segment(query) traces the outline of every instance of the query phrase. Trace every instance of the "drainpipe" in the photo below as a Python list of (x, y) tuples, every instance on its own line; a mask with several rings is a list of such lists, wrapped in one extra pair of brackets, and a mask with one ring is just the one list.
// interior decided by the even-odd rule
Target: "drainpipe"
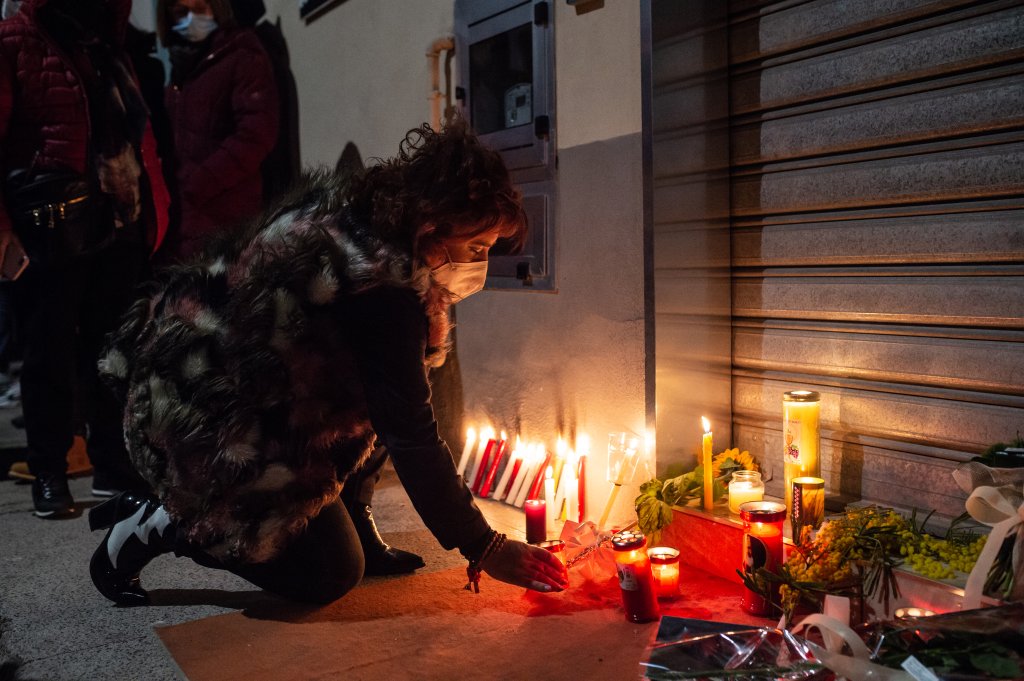
[[(451, 71), (450, 67), (455, 43), (451, 37), (443, 37), (434, 41), (426, 54), (431, 81), (431, 90), (429, 98), (431, 105), (431, 125), (434, 130), (439, 130), (441, 126), (442, 114), (444, 110), (442, 103), (450, 106)], [(440, 89), (441, 72), (440, 61), (440, 56), (443, 51), (447, 53), (444, 67), (447, 92), (443, 93)]]

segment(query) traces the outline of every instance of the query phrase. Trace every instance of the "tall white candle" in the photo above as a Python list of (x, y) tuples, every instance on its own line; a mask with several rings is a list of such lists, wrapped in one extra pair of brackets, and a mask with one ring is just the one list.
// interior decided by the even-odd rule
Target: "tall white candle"
[(506, 497), (507, 503), (514, 504), (523, 481), (527, 473), (532, 461), (531, 453), (532, 455), (531, 445), (527, 443), (524, 445), (520, 443), (517, 435), (517, 443), (516, 450), (522, 460), (519, 470), (515, 472)]
[(509, 457), (507, 463), (500, 479), (492, 494), (493, 499), (501, 501), (506, 495), (506, 489), (510, 480), (512, 471), (515, 467), (516, 462), (521, 460), (519, 436), (517, 435), (515, 447)]
[(532, 447), (531, 456), (530, 455), (531, 466), (523, 480), (515, 501), (515, 506), (521, 508), (524, 504), (534, 481), (538, 474), (541, 474), (540, 468), (543, 464), (544, 458), (543, 446), (535, 443)]
[(480, 468), (482, 463), (483, 455), (487, 445), (488, 441), (494, 438), (495, 432), (493, 428), (488, 427), (481, 430), (478, 447), (475, 455), (475, 459), (469, 475), (466, 479), (472, 486), (477, 477)]
[(547, 518), (547, 525), (549, 529), (555, 526), (555, 522), (554, 499), (555, 495), (553, 473), (553, 468), (549, 465), (546, 470), (545, 477), (544, 488)]
[(577, 475), (577, 465), (578, 457), (574, 456), (570, 456), (566, 463), (569, 469), (563, 472), (563, 477), (567, 478), (566, 491), (566, 513), (567, 519), (577, 523), (579, 516), (579, 481)]
[(476, 432), (473, 427), (469, 427), (467, 431), (465, 444), (459, 460), (457, 469), (460, 476), (464, 475), (476, 437)]

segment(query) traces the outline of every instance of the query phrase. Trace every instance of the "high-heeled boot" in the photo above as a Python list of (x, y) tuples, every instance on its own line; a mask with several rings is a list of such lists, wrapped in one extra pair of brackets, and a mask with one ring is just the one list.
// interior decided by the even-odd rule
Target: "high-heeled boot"
[(90, 530), (109, 529), (90, 561), (90, 574), (94, 584), (101, 594), (118, 604), (128, 606), (149, 604), (149, 596), (140, 585), (140, 571), (156, 556), (174, 550), (176, 527), (159, 501), (150, 495), (134, 492), (121, 492), (109, 500), (93, 508), (89, 513)]
[(350, 514), (364, 552), (365, 564), (364, 574), (369, 576), (392, 575), (409, 573), (426, 565), (419, 555), (389, 546), (380, 535), (375, 524), (370, 506), (364, 504), (349, 509)]

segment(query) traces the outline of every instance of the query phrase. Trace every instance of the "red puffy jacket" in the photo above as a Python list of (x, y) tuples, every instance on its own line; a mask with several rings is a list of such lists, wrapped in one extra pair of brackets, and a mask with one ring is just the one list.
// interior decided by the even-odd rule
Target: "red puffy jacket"
[[(14, 170), (32, 167), (40, 171), (69, 170), (85, 174), (90, 132), (89, 108), (81, 81), (72, 64), (36, 21), (35, 14), (50, 0), (24, 0), (18, 14), (0, 23), (0, 180)], [(143, 166), (149, 180), (151, 195), (143, 198), (152, 208), (142, 212), (151, 217), (147, 222), (147, 237), (154, 251), (159, 246), (166, 231), (169, 199), (156, 153), (155, 141), (148, 122), (141, 149)], [(108, 0), (107, 5), (112, 15), (116, 39), (123, 42), (132, 0)], [(0, 195), (0, 230), (12, 230), (12, 222)], [(126, 64), (131, 68), (129, 59), (125, 57)]]
[(279, 103), (272, 67), (268, 56), (254, 31), (246, 28), (230, 28), (217, 30), (213, 36), (210, 51), (179, 85), (169, 85), (166, 91), (166, 102), (174, 141), (178, 206), (180, 211), (180, 231), (173, 240), (178, 255), (190, 255), (197, 247), (201, 239), (213, 232), (233, 226), (257, 214), (263, 202), (261, 165), (276, 143), (278, 133)]

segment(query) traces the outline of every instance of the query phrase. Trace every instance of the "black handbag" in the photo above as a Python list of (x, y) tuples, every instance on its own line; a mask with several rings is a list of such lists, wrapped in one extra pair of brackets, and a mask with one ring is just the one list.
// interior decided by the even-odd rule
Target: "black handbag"
[(7, 177), (4, 190), (7, 209), (18, 235), (32, 259), (58, 264), (101, 250), (114, 239), (114, 223), (105, 198), (98, 198), (87, 177), (70, 171), (46, 171), (40, 172), (22, 169), (13, 171)]

